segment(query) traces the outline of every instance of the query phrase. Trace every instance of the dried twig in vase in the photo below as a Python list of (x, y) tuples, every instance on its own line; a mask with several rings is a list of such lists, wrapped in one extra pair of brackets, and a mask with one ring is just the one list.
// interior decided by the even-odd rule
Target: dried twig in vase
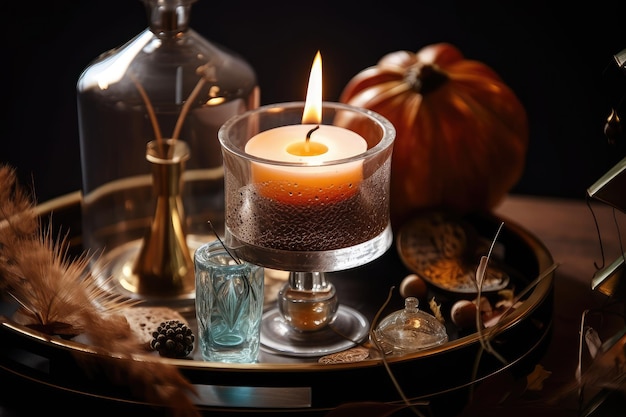
[[(187, 115), (194, 101), (207, 81), (215, 81), (215, 67), (208, 63), (197, 68), (196, 73), (201, 77), (185, 102), (184, 103), (171, 136), (171, 139), (175, 140), (179, 139), (179, 135)], [(158, 144), (160, 154), (164, 156), (163, 139), (160, 127), (151, 101), (147, 93), (135, 75), (131, 73), (130, 77), (137, 89), (144, 103), (153, 128), (153, 131)]]

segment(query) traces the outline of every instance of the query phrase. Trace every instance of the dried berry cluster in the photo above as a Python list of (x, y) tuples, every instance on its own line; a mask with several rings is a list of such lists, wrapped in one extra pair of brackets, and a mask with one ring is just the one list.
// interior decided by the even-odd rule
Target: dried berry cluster
[(185, 324), (177, 320), (169, 320), (161, 323), (153, 334), (153, 338), (149, 346), (154, 350), (158, 351), (160, 356), (172, 358), (179, 358), (186, 357), (193, 350), (195, 338), (191, 329)]

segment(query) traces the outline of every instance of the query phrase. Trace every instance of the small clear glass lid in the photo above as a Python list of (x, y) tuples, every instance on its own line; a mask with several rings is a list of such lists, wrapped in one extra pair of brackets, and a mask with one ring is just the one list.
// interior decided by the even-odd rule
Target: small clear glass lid
[(375, 337), (383, 346), (387, 354), (401, 354), (415, 351), (439, 345), (447, 342), (448, 336), (444, 325), (432, 315), (418, 309), (419, 303), (417, 298), (408, 296), (405, 300), (405, 308), (397, 311), (384, 318), (377, 327), (374, 333)]

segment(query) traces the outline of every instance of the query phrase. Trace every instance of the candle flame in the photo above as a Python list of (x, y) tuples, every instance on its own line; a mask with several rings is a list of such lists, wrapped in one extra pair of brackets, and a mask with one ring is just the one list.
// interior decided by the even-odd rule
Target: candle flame
[(302, 121), (303, 124), (317, 124), (321, 123), (322, 118), (321, 114), (322, 110), (322, 64), (321, 55), (318, 50), (313, 62), (310, 75)]

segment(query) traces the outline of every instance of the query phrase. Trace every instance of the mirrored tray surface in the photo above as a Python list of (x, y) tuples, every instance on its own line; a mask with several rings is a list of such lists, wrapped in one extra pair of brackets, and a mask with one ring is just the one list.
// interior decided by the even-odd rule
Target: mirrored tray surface
[[(189, 358), (181, 359), (160, 358), (156, 353), (147, 353), (148, 360), (160, 361), (178, 367), (182, 375), (198, 388), (200, 395), (197, 405), (202, 412), (220, 411), (236, 413), (317, 412), (324, 413), (344, 403), (367, 401), (395, 403), (401, 400), (379, 355), (373, 350), (355, 362), (321, 363), (318, 357), (295, 357), (268, 350), (262, 350), (258, 364), (228, 364), (203, 361), (196, 347)], [(474, 372), (474, 362), (481, 345), (476, 332), (466, 333), (452, 325), (449, 315), (450, 307), (461, 295), (430, 286), (428, 298), (435, 297), (445, 315), (449, 341), (443, 345), (401, 356), (387, 358), (389, 367), (409, 398), (427, 400), (434, 415), (445, 415), (450, 404), (449, 395), (467, 390), (471, 385), (510, 367), (524, 367), (535, 362), (549, 339), (552, 317), (553, 278), (552, 274), (530, 291), (516, 310), (484, 333), (497, 343), (499, 353), (509, 361), (505, 364), (483, 353), (478, 371)], [(0, 369), (20, 380), (25, 380), (79, 397), (96, 397), (115, 404), (154, 406), (138, 400), (129, 392), (89, 378), (78, 364), (77, 359), (82, 355), (103, 355), (82, 342), (51, 337), (18, 324), (11, 318), (17, 307), (7, 296), (0, 300), (0, 332), (3, 342), (0, 349)], [(392, 247), (385, 255), (368, 265), (331, 274), (342, 304), (363, 313), (371, 323), (391, 292), (390, 302), (380, 313), (380, 318), (403, 307), (404, 301), (397, 290), (402, 279), (412, 271), (405, 265), (396, 248)], [(511, 273), (507, 287), (522, 289), (553, 264), (552, 257), (543, 244), (530, 234), (513, 223), (506, 222), (501, 232), (499, 257)], [(39, 214), (45, 221), (52, 212), (53, 226), (69, 231), (72, 248), (80, 253), (80, 193), (75, 193), (38, 205)], [(475, 215), (464, 218), (482, 236), (490, 240), (502, 220), (489, 215)], [(195, 332), (195, 312), (184, 313)], [(106, 359), (115, 359), (115, 355), (105, 355)], [(350, 386), (355, 389), (337, 389)]]

